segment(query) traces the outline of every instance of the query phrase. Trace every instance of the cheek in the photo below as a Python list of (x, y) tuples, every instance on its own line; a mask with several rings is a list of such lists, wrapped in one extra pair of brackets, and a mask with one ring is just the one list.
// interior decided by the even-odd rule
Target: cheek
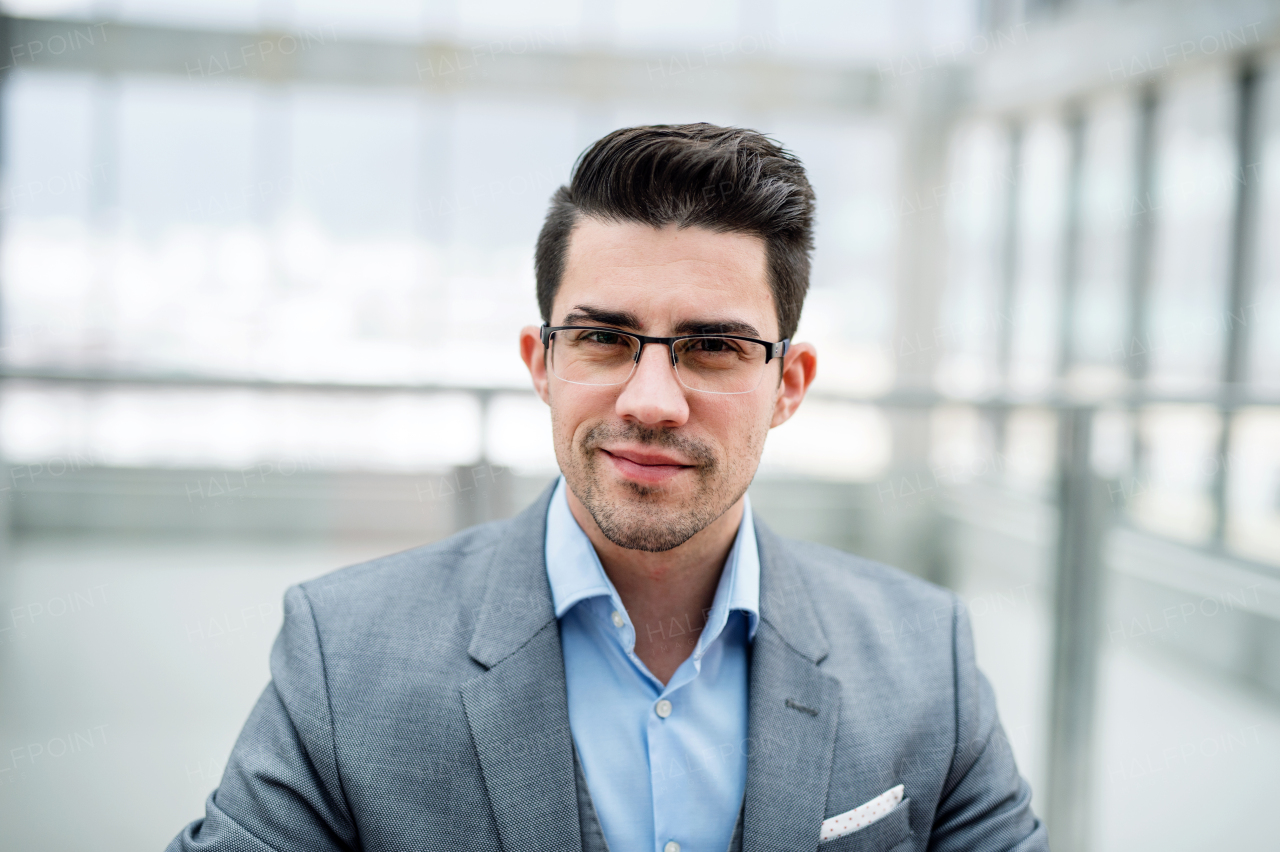
[(580, 393), (578, 388), (571, 388), (567, 393), (562, 386), (557, 393), (550, 393), (549, 402), (554, 442), (557, 448), (567, 449), (573, 446), (587, 430), (600, 421), (609, 419), (613, 409), (613, 398), (603, 394)]
[(771, 428), (776, 402), (776, 394), (769, 392), (764, 394), (751, 411), (750, 448), (750, 453), (753, 462), (758, 463), (763, 451), (768, 434)]
[(772, 417), (773, 397), (750, 394), (743, 397), (723, 397), (710, 399), (708, 404), (700, 407), (696, 413), (691, 411), (690, 421), (698, 423), (707, 434), (714, 436), (729, 457), (743, 452), (750, 453), (757, 451), (762, 445)]
[(572, 444), (575, 430), (581, 424), (581, 418), (571, 407), (566, 405), (564, 400), (558, 400), (553, 397), (551, 406), (551, 419), (554, 442), (558, 448), (566, 447)]

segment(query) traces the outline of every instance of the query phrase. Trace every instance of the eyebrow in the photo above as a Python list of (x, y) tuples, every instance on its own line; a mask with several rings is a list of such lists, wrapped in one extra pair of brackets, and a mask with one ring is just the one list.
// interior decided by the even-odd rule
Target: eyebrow
[[(566, 325), (572, 325), (585, 321), (637, 331), (641, 331), (642, 325), (635, 313), (623, 310), (612, 310), (586, 305), (576, 305), (561, 321)], [(759, 330), (751, 324), (743, 321), (730, 319), (691, 319), (682, 321), (675, 326), (674, 336), (709, 334), (737, 335), (755, 338), (761, 338)]]
[(760, 339), (761, 334), (756, 327), (744, 321), (725, 319), (715, 320), (686, 320), (677, 324), (675, 328), (675, 335), (702, 334), (715, 334), (736, 335)]
[(635, 330), (639, 331), (642, 326), (637, 316), (631, 312), (605, 309), (586, 305), (576, 305), (561, 321), (566, 325), (573, 325), (585, 321)]

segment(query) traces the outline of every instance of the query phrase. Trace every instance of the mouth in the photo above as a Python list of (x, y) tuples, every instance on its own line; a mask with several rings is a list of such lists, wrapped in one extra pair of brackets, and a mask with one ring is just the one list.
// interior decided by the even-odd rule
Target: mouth
[(670, 480), (685, 472), (694, 470), (696, 466), (677, 456), (665, 453), (622, 447), (617, 447), (610, 449), (601, 448), (600, 452), (620, 475), (626, 479), (646, 484), (659, 484)]

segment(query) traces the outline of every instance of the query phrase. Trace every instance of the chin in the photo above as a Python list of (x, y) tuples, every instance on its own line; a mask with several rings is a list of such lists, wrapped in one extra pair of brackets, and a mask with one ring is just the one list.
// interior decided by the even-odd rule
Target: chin
[(728, 490), (721, 483), (707, 482), (698, 487), (687, 484), (644, 484), (625, 479), (610, 477), (604, 481), (588, 479), (581, 490), (570, 486), (606, 538), (618, 547), (647, 552), (666, 552), (682, 545), (715, 521), (741, 496), (741, 491), (729, 500), (716, 500), (715, 496)]
[[(621, 498), (636, 498), (645, 505), (652, 506), (660, 503), (665, 499), (669, 502), (675, 502), (677, 498), (677, 491), (688, 490), (682, 487), (674, 488), (667, 484), (661, 484), (643, 483), (623, 478), (616, 478), (613, 489)], [(672, 506), (673, 511), (678, 507)]]
[(700, 519), (682, 511), (656, 512), (637, 511), (610, 507), (598, 513), (588, 507), (601, 531), (610, 542), (622, 548), (647, 552), (666, 552), (680, 546), (697, 534), (707, 525)]

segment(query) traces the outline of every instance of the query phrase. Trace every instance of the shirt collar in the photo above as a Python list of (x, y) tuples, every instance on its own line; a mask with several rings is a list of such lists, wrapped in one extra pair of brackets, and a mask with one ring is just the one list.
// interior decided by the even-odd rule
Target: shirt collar
[[(581, 601), (599, 597), (609, 598), (618, 613), (626, 613), (621, 600), (604, 570), (589, 539), (572, 514), (567, 501), (567, 486), (562, 475), (558, 482), (548, 508), (545, 547), (546, 565), (557, 619)], [(759, 618), (760, 561), (749, 497), (744, 496), (743, 516), (733, 545), (724, 565), (711, 608), (707, 613), (706, 624), (694, 653), (698, 657), (720, 633), (733, 610), (743, 611), (748, 616), (748, 639), (754, 637)]]

